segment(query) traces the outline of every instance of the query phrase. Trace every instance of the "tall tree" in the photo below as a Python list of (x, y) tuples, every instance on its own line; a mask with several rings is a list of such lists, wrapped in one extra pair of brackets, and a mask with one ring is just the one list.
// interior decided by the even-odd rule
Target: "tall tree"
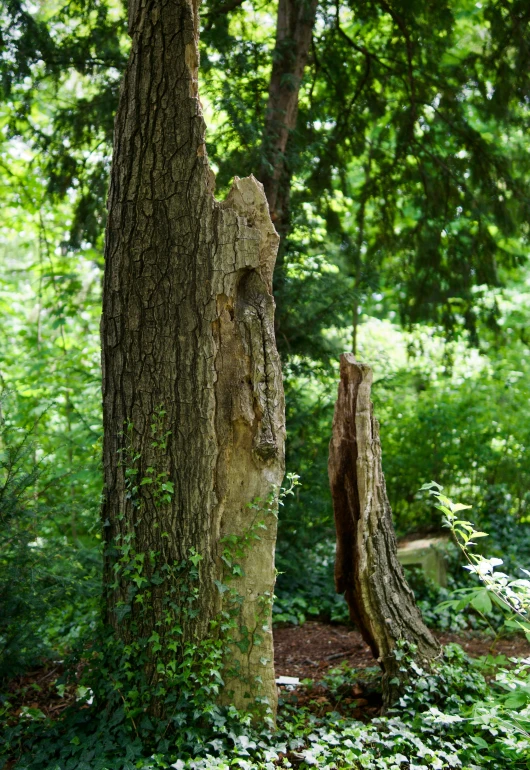
[[(191, 647), (197, 651), (232, 620), (231, 644), (224, 667), (225, 697), (242, 709), (265, 703), (274, 710), (276, 699), (272, 654), (271, 607), (274, 581), (275, 505), (268, 502), (281, 483), (284, 470), (284, 412), (280, 362), (275, 346), (271, 287), (278, 242), (262, 187), (253, 177), (236, 181), (223, 204), (214, 201), (214, 180), (204, 145), (205, 126), (198, 94), (198, 4), (196, 0), (135, 0), (128, 9), (132, 47), (122, 86), (116, 120), (106, 242), (102, 329), (105, 494), (102, 513), (107, 546), (105, 572), (108, 622), (126, 644), (142, 642), (145, 659), (141, 664), (154, 691), (161, 693)], [(152, 705), (155, 712), (163, 710), (162, 695)]]
[(279, 0), (276, 29), (276, 39), (272, 57), (272, 69), (269, 86), (269, 92), (263, 139), (263, 161), (260, 177), (264, 185), (273, 221), (280, 235), (285, 238), (289, 231), (290, 220), (289, 213), (289, 202), (292, 171), (288, 162), (287, 147), (290, 135), (295, 130), (298, 116), (300, 89), (311, 45), (316, 15), (318, 0)]

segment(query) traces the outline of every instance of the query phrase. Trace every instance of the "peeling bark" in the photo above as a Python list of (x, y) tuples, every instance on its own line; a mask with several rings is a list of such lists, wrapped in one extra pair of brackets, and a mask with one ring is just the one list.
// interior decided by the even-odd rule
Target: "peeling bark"
[[(182, 639), (194, 643), (208, 637), (225, 599), (214, 583), (223, 580), (222, 539), (228, 535), (243, 536), (254, 516), (247, 505), (256, 498), (264, 500), (281, 484), (284, 472), (284, 404), (280, 363), (275, 344), (272, 278), (279, 239), (270, 218), (263, 186), (252, 177), (235, 180), (228, 198), (221, 204), (214, 199), (214, 176), (209, 166), (204, 143), (205, 127), (198, 95), (198, 6), (195, 0), (133, 0), (129, 6), (129, 32), (133, 40), (116, 118), (105, 254), (102, 338), (105, 486), (102, 513), (107, 551), (105, 566), (107, 620), (126, 642), (133, 624), (121, 622), (116, 610), (129, 600), (137, 634), (146, 635), (160, 627), (164, 586), (154, 591), (151, 611), (141, 613), (130, 599), (130, 584), (123, 575), (109, 588), (117, 558), (115, 545), (131, 537), (138, 552), (154, 552), (163, 567), (187, 559), (192, 548), (201, 555), (198, 612), (184, 621)], [(252, 706), (257, 695), (276, 709), (270, 605), (274, 582), (275, 516), (267, 515), (266, 529), (247, 555), (239, 560), (244, 572), (238, 587), (242, 596), (241, 624), (251, 628), (259, 617), (261, 644), (243, 652), (234, 646), (230, 665), (238, 663), (241, 675), (226, 682), (224, 697), (241, 709)], [(174, 485), (174, 492), (161, 505), (151, 484), (140, 485), (132, 495), (130, 465), (137, 480), (160, 474)], [(167, 438), (161, 444), (153, 439), (153, 427)], [(153, 682), (158, 658), (164, 650), (152, 655)]]
[(381, 448), (378, 422), (374, 417), (370, 394), (373, 373), (370, 367), (356, 362), (352, 354), (342, 354), (340, 366), (340, 382), (334, 416), (328, 467), (335, 519), (337, 542), (335, 569), (336, 592), (345, 594), (351, 616), (382, 669), (385, 701), (388, 706), (399, 692), (399, 682), (404, 676), (393, 653), (399, 639), (417, 645), (417, 658), (427, 664), (440, 654), (439, 645), (424, 623), (397, 557), (397, 546), (381, 463)]

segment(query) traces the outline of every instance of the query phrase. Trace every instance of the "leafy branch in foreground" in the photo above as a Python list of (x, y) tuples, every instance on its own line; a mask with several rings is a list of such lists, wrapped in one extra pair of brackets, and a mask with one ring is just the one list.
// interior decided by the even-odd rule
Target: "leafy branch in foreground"
[(488, 558), (469, 550), (477, 544), (473, 541), (482, 537), (487, 537), (488, 533), (476, 530), (471, 522), (458, 518), (459, 512), (473, 507), (460, 503), (455, 503), (440, 492), (443, 488), (434, 481), (423, 485), (422, 490), (428, 490), (437, 500), (436, 506), (444, 515), (443, 526), (449, 528), (467, 563), (464, 568), (477, 575), (482, 585), (477, 588), (458, 589), (454, 593), (459, 595), (460, 599), (444, 602), (440, 607), (451, 607), (460, 610), (470, 605), (480, 613), (490, 613), (494, 603), (508, 616), (504, 626), (513, 630), (523, 630), (530, 642), (530, 579), (530, 571), (519, 568), (528, 578), (514, 579), (502, 572), (496, 571), (496, 567), (503, 565), (503, 560), (495, 557)]
[[(491, 612), (494, 604), (500, 608), (506, 618), (504, 626), (510, 630), (523, 631), (530, 642), (530, 579), (514, 579), (502, 572), (495, 572), (495, 568), (503, 564), (502, 559), (485, 557), (470, 550), (475, 544), (474, 539), (489, 536), (484, 532), (478, 531), (471, 522), (458, 518), (460, 511), (470, 509), (469, 505), (454, 502), (442, 494), (443, 487), (433, 481), (421, 487), (437, 499), (436, 507), (444, 514), (443, 525), (449, 529), (468, 563), (463, 567), (477, 576), (481, 584), (478, 588), (460, 589), (454, 592), (459, 597), (440, 604), (439, 608), (451, 607), (459, 611), (469, 605), (482, 615)], [(476, 726), (484, 726), (490, 729), (512, 730), (514, 734), (522, 735), (527, 741), (530, 737), (530, 658), (519, 660), (511, 658), (516, 667), (504, 668), (496, 672), (496, 684), (504, 693), (499, 698), (494, 692), (482, 702), (475, 702), (472, 710), (471, 723)], [(530, 571), (519, 567), (526, 576), (530, 577)], [(434, 718), (441, 716), (431, 709)], [(482, 662), (487, 666), (488, 659)]]

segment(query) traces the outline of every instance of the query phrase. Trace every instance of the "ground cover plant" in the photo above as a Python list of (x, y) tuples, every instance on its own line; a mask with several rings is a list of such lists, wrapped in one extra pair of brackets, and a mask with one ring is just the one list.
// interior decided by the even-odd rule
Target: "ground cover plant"
[[(529, 592), (530, 549), (529, 400), (528, 139), (530, 15), (524, 0), (369, 1), (204, 2), (201, 8), (199, 88), (208, 131), (193, 152), (183, 153), (190, 172), (185, 195), (170, 200), (184, 206), (193, 198), (195, 172), (210, 157), (205, 194), (226, 195), (233, 177), (253, 173), (265, 186), (270, 213), (281, 238), (272, 285), (276, 306), (274, 337), (280, 354), (286, 403), (286, 493), (278, 509), (275, 602), (276, 675), (298, 677), (297, 685), (280, 684), (277, 717), (254, 676), (243, 683), (258, 699), (238, 711), (224, 691), (228, 671), (241, 682), (241, 664), (251, 652), (258, 668), (271, 665), (262, 645), (273, 590), (243, 621), (244, 579), (252, 573), (252, 548), (276, 527), (277, 496), (254, 492), (240, 531), (219, 531), (219, 568), (207, 608), (200, 591), (212, 562), (208, 552), (176, 538), (178, 557), (166, 558), (176, 521), (167, 513), (189, 491), (179, 463), (168, 458), (179, 440), (191, 459), (204, 411), (187, 432), (161, 398), (105, 433), (122, 448), (104, 467), (100, 350), (104, 237), (115, 112), (136, 26), (119, 0), (7, 1), (0, 10), (0, 402), (0, 766), (6, 770), (146, 770), (150, 768), (469, 768), (530, 767)], [(406, 683), (397, 700), (382, 712), (380, 673), (334, 586), (335, 537), (327, 465), (340, 353), (351, 350), (374, 369), (373, 405), (381, 426), (384, 471), (398, 539), (451, 533), (447, 587), (437, 586), (417, 566), (405, 569), (426, 623), (444, 646), (431, 669), (418, 665), (413, 644), (396, 649)], [(219, 316), (202, 330), (213, 335), (238, 323), (246, 353), (231, 361), (226, 379), (232, 394), (254, 389), (247, 405), (261, 426), (269, 406), (270, 355), (254, 342), (273, 306), (255, 280), (217, 294)], [(148, 306), (139, 329), (151, 380), (163, 382), (166, 363), (186, 367), (191, 358), (170, 345), (156, 377), (150, 355), (171, 327), (184, 346), (198, 334), (195, 322), (160, 323), (163, 292), (181, 292), (184, 281), (151, 281), (150, 269), (164, 253), (164, 228), (155, 229), (162, 240), (138, 261), (125, 307), (132, 308), (142, 290)], [(122, 503), (112, 522), (124, 537), (109, 544), (107, 516), (100, 520), (102, 497), (123, 472)], [(131, 186), (143, 168), (146, 184), (168, 183), (173, 153), (151, 174), (126, 151)], [(156, 137), (143, 129), (167, 108), (167, 92), (157, 86), (133, 136)], [(133, 234), (123, 251), (126, 260), (139, 246), (136, 216), (153, 223), (149, 195), (127, 223)], [(148, 515), (157, 527), (166, 518), (150, 548), (140, 547), (136, 529)], [(108, 361), (117, 366), (114, 317), (106, 307)], [(143, 7), (155, 31), (162, 3), (129, 3), (131, 14)], [(263, 429), (259, 463), (270, 463), (274, 443)], [(115, 631), (108, 632), (108, 590), (116, 591)], [(213, 472), (194, 481), (206, 498)], [(129, 392), (126, 384), (107, 400), (112, 405)], [(179, 130), (195, 123), (169, 120)], [(197, 65), (187, 50), (185, 68)]]

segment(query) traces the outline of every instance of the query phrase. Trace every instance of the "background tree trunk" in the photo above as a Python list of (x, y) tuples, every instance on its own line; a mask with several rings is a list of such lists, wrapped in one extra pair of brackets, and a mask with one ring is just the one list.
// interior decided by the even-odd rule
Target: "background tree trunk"
[(273, 223), (282, 238), (287, 235), (289, 228), (289, 205), (291, 174), (286, 153), (289, 137), (296, 126), (300, 88), (311, 44), (318, 0), (279, 0), (278, 8), (276, 37), (263, 141), (263, 161), (260, 177), (264, 185)]
[(342, 354), (340, 366), (340, 382), (334, 416), (328, 468), (333, 502), (337, 537), (335, 580), (337, 592), (345, 594), (351, 617), (383, 670), (383, 684), (386, 705), (391, 702), (399, 691), (399, 680), (403, 679), (402, 665), (393, 654), (399, 639), (417, 645), (417, 657), (426, 664), (440, 653), (439, 645), (425, 624), (397, 558), (397, 546), (381, 463), (381, 450), (378, 422), (374, 417), (370, 394), (373, 373), (370, 367), (356, 362), (353, 354)]
[[(225, 698), (240, 708), (252, 706), (256, 697), (267, 699), (274, 711), (276, 702), (271, 627), (276, 521), (273, 510), (251, 510), (247, 505), (258, 497), (264, 502), (282, 482), (284, 471), (284, 406), (280, 364), (275, 345), (272, 277), (279, 239), (271, 222), (263, 187), (252, 177), (235, 181), (226, 202), (217, 203), (204, 143), (205, 126), (198, 96), (198, 10), (196, 0), (132, 0), (129, 6), (129, 32), (133, 40), (116, 119), (105, 255), (102, 337), (105, 489), (102, 512), (107, 550), (105, 562), (107, 621), (123, 641), (146, 639), (149, 662), (147, 673), (154, 686), (167, 663), (170, 628), (180, 627), (178, 655), (186, 644), (197, 644), (211, 636), (222, 611), (234, 617), (234, 595), (224, 587), (226, 572), (235, 570), (226, 549), (235, 551), (242, 575), (229, 585), (239, 593), (239, 608), (229, 664), (225, 671)], [(188, 588), (192, 610), (183, 612), (183, 579), (197, 573), (193, 591)], [(249, 550), (242, 547), (261, 520), (265, 526)], [(168, 596), (173, 592), (173, 609), (168, 611)], [(161, 641), (147, 643), (155, 632)]]

